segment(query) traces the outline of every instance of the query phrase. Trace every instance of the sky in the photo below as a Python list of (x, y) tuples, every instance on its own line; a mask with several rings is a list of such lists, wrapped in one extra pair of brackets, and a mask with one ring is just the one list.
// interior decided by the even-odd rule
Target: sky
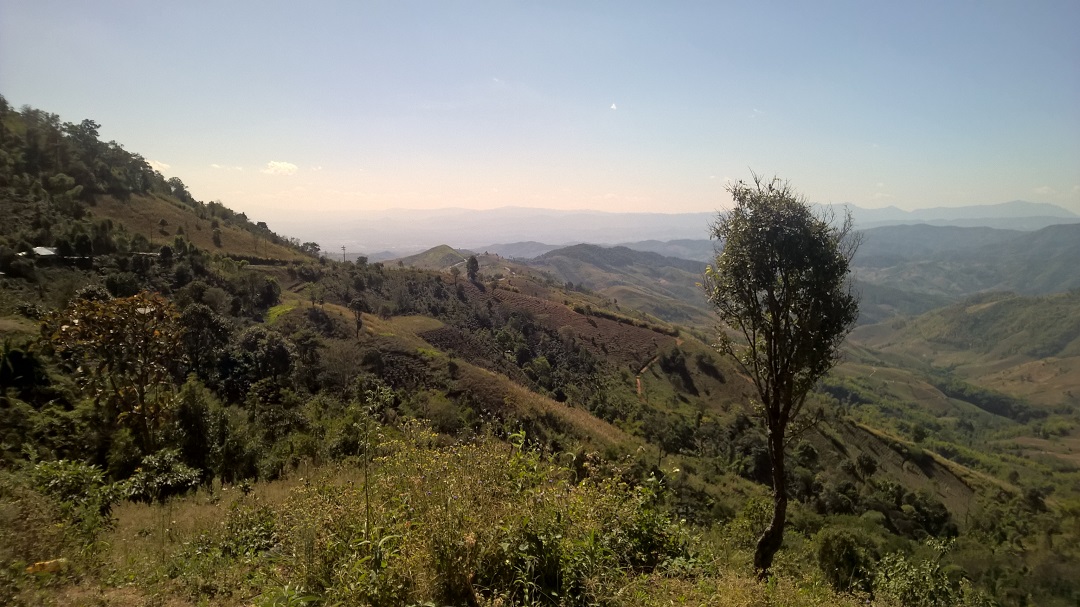
[(0, 93), (15, 107), (27, 104), (75, 122), (89, 117), (101, 124), (100, 135), (148, 158), (164, 175), (180, 177), (198, 200), (219, 200), (273, 226), (357, 218), (374, 209), (512, 206), (654, 212), (714, 211), (730, 204), (725, 184), (757, 174), (783, 177), (813, 202), (916, 208), (998, 203), (1016, 199), (1055, 203), (1080, 214), (1080, 1), (747, 2), (515, 1), (183, 2), (0, 0)]

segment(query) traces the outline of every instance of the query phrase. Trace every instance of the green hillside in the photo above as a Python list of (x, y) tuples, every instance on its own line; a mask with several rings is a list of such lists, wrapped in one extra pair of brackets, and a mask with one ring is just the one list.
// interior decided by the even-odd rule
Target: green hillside
[(925, 314), (910, 321), (895, 321), (859, 328), (851, 336), (851, 341), (889, 355), (899, 364), (911, 367), (944, 369), (968, 381), (1023, 398), (1043, 407), (1075, 406), (1080, 404), (1076, 397), (1080, 390), (1074, 390), (1080, 383), (1080, 292), (1073, 292), (1037, 297), (1025, 297), (1007, 293), (979, 296), (958, 304)]
[[(77, 124), (61, 122), (59, 116), (28, 107), (16, 111), (0, 96), (0, 217), (0, 272), (38, 282), (54, 282), (49, 275), (63, 274), (60, 268), (88, 268), (110, 256), (136, 256), (148, 254), (172, 256), (192, 246), (211, 254), (258, 262), (281, 263), (308, 259), (318, 247), (309, 242), (302, 247), (271, 232), (264, 222), (255, 222), (217, 202), (204, 203), (193, 198), (179, 178), (165, 179), (139, 155), (128, 152), (116, 142), (105, 143), (98, 138), (98, 124), (88, 119)], [(40, 276), (29, 259), (19, 259), (35, 247), (53, 248), (55, 254)]]
[(714, 323), (702, 290), (699, 286), (706, 264), (689, 260), (663, 256), (656, 253), (637, 251), (624, 247), (604, 247), (582, 244), (555, 250), (529, 261), (528, 266), (551, 275), (560, 281), (604, 295), (620, 306), (642, 311), (665, 320), (691, 326), (710, 327)]

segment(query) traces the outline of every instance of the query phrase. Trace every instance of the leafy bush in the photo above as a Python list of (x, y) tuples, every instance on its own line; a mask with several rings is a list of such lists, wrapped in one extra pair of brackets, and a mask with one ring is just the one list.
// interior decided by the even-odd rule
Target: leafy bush
[(202, 476), (201, 472), (183, 463), (178, 450), (167, 449), (143, 458), (142, 466), (124, 484), (126, 496), (133, 501), (149, 502), (163, 502), (171, 497), (184, 494), (198, 486)]
[(972, 588), (965, 579), (954, 584), (941, 565), (941, 560), (951, 547), (951, 542), (931, 539), (926, 543), (933, 553), (932, 557), (919, 560), (912, 560), (900, 553), (889, 554), (882, 558), (874, 575), (873, 588), (875, 596), (887, 605), (902, 605), (906, 607), (951, 607), (955, 606), (980, 607), (992, 605), (988, 600)]
[(103, 473), (99, 468), (82, 462), (67, 460), (41, 461), (30, 469), (30, 477), (35, 488), (56, 501), (62, 516), (72, 522), (87, 541), (91, 540), (105, 527), (110, 524), (112, 507), (121, 497), (120, 488), (115, 484), (106, 482)]
[(816, 555), (818, 564), (824, 576), (835, 590), (845, 592), (854, 590), (869, 591), (871, 586), (871, 578), (877, 557), (872, 542), (862, 534), (842, 529), (825, 529), (817, 534), (815, 539), (817, 544)]
[(231, 506), (224, 524), (224, 533), (221, 543), (222, 553), (227, 556), (240, 556), (257, 554), (272, 549), (277, 543), (275, 512), (268, 506), (239, 500)]

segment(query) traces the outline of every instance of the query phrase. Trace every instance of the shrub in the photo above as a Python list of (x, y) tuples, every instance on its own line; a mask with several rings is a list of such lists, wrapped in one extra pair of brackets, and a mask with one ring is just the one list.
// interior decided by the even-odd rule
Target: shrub
[(235, 503), (231, 506), (224, 522), (224, 533), (221, 543), (221, 551), (227, 556), (241, 556), (258, 554), (271, 549), (278, 543), (276, 531), (275, 513), (269, 506), (243, 500)]
[(841, 529), (826, 529), (816, 534), (816, 555), (818, 564), (825, 578), (835, 590), (846, 592), (854, 590), (870, 591), (873, 568), (877, 559), (872, 542), (863, 535)]
[(57, 502), (62, 517), (73, 522), (84, 540), (90, 541), (111, 522), (111, 509), (121, 496), (119, 486), (106, 482), (102, 471), (95, 466), (72, 460), (41, 461), (30, 469), (30, 478), (35, 488)]
[(900, 553), (889, 554), (881, 559), (874, 576), (873, 589), (876, 597), (887, 605), (902, 605), (906, 607), (949, 607), (956, 606), (983, 607), (991, 604), (987, 599), (977, 592), (964, 580), (953, 584), (940, 562), (951, 546), (951, 542), (930, 539), (927, 544), (934, 554), (932, 558), (914, 561)]
[(179, 451), (174, 449), (167, 449), (145, 457), (140, 468), (124, 484), (126, 496), (133, 501), (149, 502), (163, 502), (171, 497), (184, 494), (198, 486), (202, 475), (199, 471), (183, 463)]

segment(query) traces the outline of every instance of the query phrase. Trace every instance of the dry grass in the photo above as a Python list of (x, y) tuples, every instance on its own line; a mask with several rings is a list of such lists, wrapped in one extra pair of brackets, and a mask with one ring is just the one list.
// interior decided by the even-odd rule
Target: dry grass
[(750, 575), (740, 575), (726, 570), (716, 575), (693, 579), (647, 575), (634, 578), (613, 596), (615, 605), (648, 607), (673, 606), (757, 607), (792, 606), (864, 607), (871, 603), (864, 597), (836, 594), (820, 581), (781, 579), (769, 584), (762, 584)]
[[(111, 219), (115, 224), (123, 225), (131, 232), (144, 235), (155, 245), (172, 244), (178, 227), (184, 227), (184, 237), (198, 247), (207, 251), (232, 255), (294, 261), (311, 261), (311, 258), (287, 247), (275, 244), (239, 228), (220, 222), (221, 247), (214, 245), (211, 221), (200, 219), (191, 209), (179, 206), (159, 196), (133, 196), (129, 201), (121, 201), (105, 195), (90, 210), (94, 217)], [(165, 219), (168, 225), (163, 228), (159, 226), (160, 219)]]
[(38, 326), (36, 322), (26, 318), (13, 316), (9, 317), (0, 318), (0, 340), (11, 337), (19, 337), (32, 336), (38, 334)]
[(1025, 456), (1031, 457), (1040, 455), (1053, 457), (1075, 466), (1080, 466), (1080, 436), (1074, 435), (1047, 439), (1032, 437), (1020, 437), (1006, 441), (1024, 447)]

